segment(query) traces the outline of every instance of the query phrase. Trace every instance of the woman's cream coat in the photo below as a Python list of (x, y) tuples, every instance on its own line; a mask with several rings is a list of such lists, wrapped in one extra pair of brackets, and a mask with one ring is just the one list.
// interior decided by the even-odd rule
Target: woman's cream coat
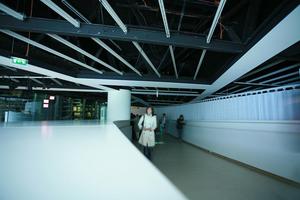
[[(157, 125), (157, 121), (156, 116), (155, 116), (144, 114), (140, 119), (138, 124), (139, 128), (139, 129), (148, 128), (152, 129), (154, 131), (148, 131), (143, 130), (139, 139), (139, 143), (144, 146), (153, 147), (155, 146), (155, 135), (154, 130), (156, 129)], [(144, 122), (144, 128), (143, 125), (143, 120)]]

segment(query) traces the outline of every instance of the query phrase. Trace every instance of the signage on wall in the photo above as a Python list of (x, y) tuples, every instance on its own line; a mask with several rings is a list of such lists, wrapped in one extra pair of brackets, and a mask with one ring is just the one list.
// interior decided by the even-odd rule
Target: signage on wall
[(11, 57), (11, 60), (13, 64), (21, 65), (26, 66), (28, 64), (28, 60), (26, 59), (15, 57)]

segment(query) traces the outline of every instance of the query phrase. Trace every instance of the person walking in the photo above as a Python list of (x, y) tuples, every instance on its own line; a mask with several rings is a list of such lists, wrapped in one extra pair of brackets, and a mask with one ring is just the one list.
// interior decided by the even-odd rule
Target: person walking
[(167, 131), (165, 130), (166, 128), (166, 121), (167, 121), (166, 117), (166, 113), (163, 113), (162, 117), (160, 121), (161, 134), (162, 133), (163, 134)]
[(154, 132), (157, 126), (157, 120), (155, 115), (153, 115), (153, 108), (151, 107), (147, 107), (146, 112), (140, 119), (138, 125), (140, 129), (141, 130), (142, 130), (139, 140), (139, 145), (140, 143), (143, 147), (143, 152), (146, 157), (150, 160), (152, 159), (152, 152), (153, 148), (155, 145), (155, 134)]
[(178, 133), (178, 137), (182, 142), (182, 138), (183, 126), (185, 124), (183, 115), (180, 115), (178, 119), (177, 120), (177, 127)]
[(161, 139), (163, 142), (163, 137), (166, 132), (166, 124), (167, 120), (166, 117), (166, 113), (163, 113), (163, 114), (160, 121), (160, 133)]
[(140, 115), (136, 114), (135, 118), (134, 119), (134, 132), (136, 140), (137, 142), (139, 140), (140, 132), (140, 130), (138, 126), (139, 121), (140, 117)]

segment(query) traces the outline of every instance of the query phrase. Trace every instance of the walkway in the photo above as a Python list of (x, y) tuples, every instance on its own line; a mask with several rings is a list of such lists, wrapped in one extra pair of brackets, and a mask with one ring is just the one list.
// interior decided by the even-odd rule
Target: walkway
[(166, 136), (165, 140), (165, 144), (160, 144), (155, 147), (153, 154), (153, 162), (185, 195), (192, 200), (219, 200), (224, 199), (233, 200), (237, 199), (250, 200), (275, 200), (279, 199), (296, 200), (300, 200), (300, 188), (284, 183), (231, 162), (208, 153), (187, 143), (181, 142), (170, 136)]

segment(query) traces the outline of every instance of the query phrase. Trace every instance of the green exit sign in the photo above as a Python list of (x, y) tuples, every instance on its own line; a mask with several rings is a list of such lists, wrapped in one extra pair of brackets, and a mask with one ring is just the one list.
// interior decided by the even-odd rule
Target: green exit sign
[(26, 66), (28, 64), (28, 60), (26, 59), (15, 57), (11, 57), (12, 63), (20, 65), (22, 65)]

